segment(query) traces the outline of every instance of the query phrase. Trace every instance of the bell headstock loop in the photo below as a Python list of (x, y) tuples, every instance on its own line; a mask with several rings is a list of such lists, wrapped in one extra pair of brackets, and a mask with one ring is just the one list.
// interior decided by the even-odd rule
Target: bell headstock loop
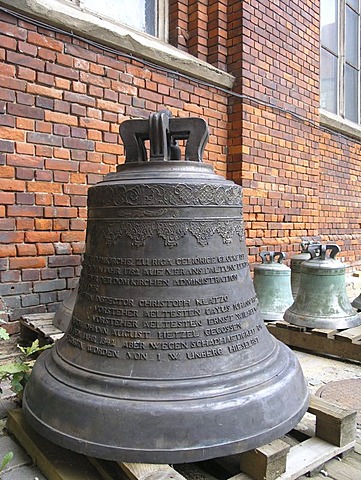
[(277, 263), (282, 263), (285, 258), (286, 258), (286, 254), (282, 252), (266, 251), (260, 253), (261, 259), (262, 259), (262, 263), (272, 263), (276, 260)]
[[(124, 144), (126, 155), (126, 163), (130, 163), (152, 161), (176, 161), (181, 160), (181, 151), (178, 145), (178, 140), (186, 140), (185, 151), (185, 160), (189, 161), (202, 162), (204, 149), (208, 140), (209, 134), (208, 126), (204, 119), (198, 118), (172, 118), (171, 112), (167, 110), (162, 110), (150, 115), (149, 120), (143, 119), (126, 120), (120, 126), (120, 134)], [(148, 159), (145, 142), (149, 140), (150, 147), (150, 154)]]
[(327, 251), (330, 250), (330, 252), (329, 257), (333, 259), (336, 257), (337, 253), (339, 253), (341, 249), (338, 245), (334, 244), (325, 244), (327, 245), (319, 244), (309, 245), (308, 250), (311, 256), (311, 259), (318, 257), (320, 257), (321, 260), (325, 260)]

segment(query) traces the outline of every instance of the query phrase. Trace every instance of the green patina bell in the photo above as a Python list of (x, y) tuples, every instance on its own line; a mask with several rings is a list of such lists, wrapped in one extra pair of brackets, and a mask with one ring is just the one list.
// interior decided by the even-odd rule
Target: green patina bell
[(300, 244), (300, 249), (301, 249), (300, 253), (293, 255), (290, 260), (291, 276), (291, 286), (293, 298), (295, 299), (299, 290), (301, 273), (301, 264), (305, 261), (310, 259), (311, 255), (308, 250), (308, 247), (313, 244), (319, 244), (319, 242), (305, 241)]
[(260, 253), (262, 263), (254, 266), (254, 286), (259, 302), (262, 317), (264, 321), (271, 321), (282, 320), (285, 311), (293, 302), (293, 298), (291, 288), (291, 271), (289, 267), (282, 262), (287, 256), (281, 252), (272, 252), (268, 251)]
[[(317, 244), (310, 245), (308, 249), (311, 255), (311, 259), (302, 263), (301, 270), (300, 287), (295, 301), (286, 311), (283, 319), (292, 324), (313, 328), (338, 329), (345, 329), (357, 326), (361, 324), (361, 318), (352, 306), (348, 298), (346, 290), (345, 271), (345, 267), (343, 263), (335, 258), (340, 249), (338, 245), (328, 244), (326, 245)], [(327, 256), (327, 251), (331, 252)]]

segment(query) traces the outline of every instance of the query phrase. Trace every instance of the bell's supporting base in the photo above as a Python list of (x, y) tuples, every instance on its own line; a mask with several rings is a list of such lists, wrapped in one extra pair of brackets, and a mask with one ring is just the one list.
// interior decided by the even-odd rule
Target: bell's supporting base
[[(48, 364), (53, 351), (44, 352), (38, 360), (32, 374), (32, 380), (25, 389), (23, 403), (24, 415), (29, 424), (46, 438), (61, 446), (89, 456), (119, 461), (151, 463), (183, 463), (203, 460), (247, 451), (274, 440), (292, 429), (303, 416), (308, 407), (308, 390), (298, 361), (291, 350), (283, 344), (275, 340), (275, 362), (278, 372), (271, 368), (269, 377), (262, 364), (254, 367), (251, 387), (248, 380), (242, 383), (242, 375), (247, 376), (242, 369), (237, 373), (232, 373), (233, 382), (238, 374), (238, 381), (229, 386), (230, 375), (222, 375), (225, 388), (212, 395), (202, 391), (202, 378), (198, 385), (193, 378), (178, 383), (193, 382), (193, 394), (190, 398), (166, 400), (162, 392), (162, 382), (149, 386), (151, 402), (144, 398), (121, 398), (123, 389), (127, 395), (125, 380), (119, 381), (119, 389), (117, 398), (111, 393), (107, 394), (107, 377), (104, 378), (104, 391), (102, 395), (67, 384), (68, 378)], [(209, 376), (206, 381), (208, 391), (218, 381)], [(159, 389), (159, 401), (154, 400), (154, 390)], [(138, 379), (127, 379), (136, 384)], [(177, 389), (177, 381), (173, 382)]]
[(306, 328), (329, 329), (343, 330), (355, 327), (361, 325), (361, 317), (356, 313), (352, 315), (340, 317), (334, 316), (321, 316), (309, 314), (309, 315), (303, 313), (301, 314), (297, 309), (295, 313), (289, 308), (285, 313), (283, 319), (287, 322), (291, 324), (306, 327)]

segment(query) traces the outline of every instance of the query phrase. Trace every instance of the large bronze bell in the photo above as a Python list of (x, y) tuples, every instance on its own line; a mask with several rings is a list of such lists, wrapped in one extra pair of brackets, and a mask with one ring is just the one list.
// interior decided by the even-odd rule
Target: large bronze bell
[(58, 309), (55, 313), (53, 320), (53, 325), (57, 328), (63, 332), (65, 332), (67, 329), (71, 320), (75, 303), (77, 298), (78, 292), (79, 283), (80, 282), (76, 281), (74, 287), (69, 290), (63, 301), (60, 305)]
[(291, 288), (291, 271), (289, 267), (282, 262), (287, 256), (282, 252), (270, 252), (269, 251), (259, 253), (263, 263), (255, 265), (254, 270), (254, 277), (253, 281), (256, 294), (258, 298), (262, 317), (264, 321), (271, 321), (282, 320), (285, 311), (293, 302), (293, 298)]
[[(121, 134), (126, 148), (126, 163), (89, 190), (86, 247), (77, 297), (71, 322), (65, 336), (38, 358), (24, 393), (23, 408), (27, 421), (40, 433), (61, 446), (92, 456), (121, 461), (156, 463), (189, 462), (244, 451), (268, 442), (290, 430), (304, 414), (308, 403), (308, 392), (302, 371), (293, 352), (270, 334), (262, 321), (248, 266), (242, 217), (241, 187), (215, 174), (211, 166), (202, 163), (202, 153), (208, 137), (208, 125), (199, 118), (172, 118), (167, 111), (151, 115), (149, 120), (128, 120), (121, 125)], [(186, 139), (185, 161), (179, 160), (178, 139)], [(145, 147), (150, 140), (150, 159)]]
[[(311, 258), (301, 264), (301, 273), (300, 286), (297, 297), (294, 302), (286, 311), (283, 319), (292, 324), (313, 328), (338, 329), (347, 329), (361, 324), (361, 318), (352, 307), (347, 295), (345, 277), (345, 268), (344, 264), (335, 258), (340, 249), (337, 245), (330, 244), (326, 245), (317, 244), (308, 246)], [(329, 255), (326, 254), (330, 251)]]

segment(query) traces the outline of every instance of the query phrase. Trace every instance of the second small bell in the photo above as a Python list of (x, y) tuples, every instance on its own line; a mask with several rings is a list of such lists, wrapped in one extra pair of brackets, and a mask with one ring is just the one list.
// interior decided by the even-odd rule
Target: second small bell
[(289, 267), (282, 262), (287, 256), (281, 252), (272, 252), (268, 251), (260, 253), (262, 263), (254, 266), (254, 286), (259, 302), (262, 317), (264, 321), (271, 321), (282, 320), (285, 311), (293, 302), (293, 298), (291, 288), (291, 271)]
[[(345, 271), (345, 265), (334, 257), (340, 250), (339, 246), (331, 244), (323, 245), (310, 245), (308, 249), (311, 255), (311, 259), (302, 263), (301, 268), (300, 286), (295, 302), (285, 311), (284, 320), (292, 324), (303, 326), (310, 328), (340, 329), (345, 329), (357, 326), (361, 324), (361, 318), (353, 308), (348, 298), (346, 290)], [(327, 250), (330, 250), (330, 254), (326, 256)]]
[(293, 255), (290, 260), (291, 276), (291, 284), (292, 294), (294, 299), (296, 298), (299, 290), (301, 274), (301, 265), (304, 261), (309, 260), (311, 256), (308, 250), (308, 246), (315, 244), (319, 244), (319, 242), (309, 241), (305, 241), (301, 243), (300, 248), (301, 249), (300, 253)]

